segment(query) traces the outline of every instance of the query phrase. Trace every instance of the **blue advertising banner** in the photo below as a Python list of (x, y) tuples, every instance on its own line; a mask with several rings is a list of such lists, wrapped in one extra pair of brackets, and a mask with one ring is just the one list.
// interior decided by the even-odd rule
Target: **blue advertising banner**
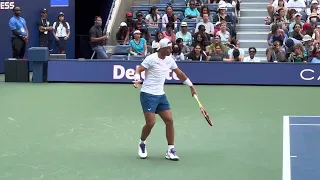
[(69, 0), (51, 0), (50, 5), (52, 7), (68, 7), (69, 5)]
[[(45, 7), (48, 11), (48, 20), (51, 25), (57, 20), (59, 12), (64, 12), (66, 20), (70, 25), (71, 29), (71, 33), (67, 45), (67, 58), (74, 58), (74, 54), (75, 28), (75, 0), (38, 0), (0, 0), (0, 35), (1, 50), (0, 57), (0, 73), (4, 73), (4, 60), (12, 57), (11, 36), (11, 31), (9, 27), (9, 20), (13, 15), (12, 9), (16, 6), (21, 7), (22, 16), (26, 21), (29, 32), (29, 41), (26, 48), (34, 47), (38, 46), (38, 28), (36, 24), (36, 21), (40, 20), (41, 16), (40, 12)], [(51, 7), (51, 5), (57, 5), (57, 3), (64, 4), (68, 3), (68, 7)], [(27, 50), (24, 58), (28, 58)]]
[[(274, 63), (247, 63), (225, 62), (178, 62), (179, 69), (182, 69), (195, 84), (223, 84), (238, 85), (242, 84), (253, 85), (295, 85), (316, 86), (320, 85), (320, 64)], [(67, 60), (50, 60), (48, 63), (48, 81), (57, 82), (91, 82), (120, 83), (125, 83), (132, 82), (136, 66), (142, 62), (140, 61), (89, 61)], [(174, 72), (168, 72), (166, 83), (181, 83)], [(143, 72), (142, 77), (143, 79), (145, 77)]]

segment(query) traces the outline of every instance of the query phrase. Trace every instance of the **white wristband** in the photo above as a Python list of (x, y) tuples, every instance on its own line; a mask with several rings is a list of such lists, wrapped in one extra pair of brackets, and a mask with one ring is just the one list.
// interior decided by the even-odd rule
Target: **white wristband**
[(140, 81), (140, 75), (139, 74), (135, 74), (134, 77), (134, 81)]
[(190, 80), (189, 78), (187, 79), (182, 83), (190, 87), (194, 85), (193, 84)]

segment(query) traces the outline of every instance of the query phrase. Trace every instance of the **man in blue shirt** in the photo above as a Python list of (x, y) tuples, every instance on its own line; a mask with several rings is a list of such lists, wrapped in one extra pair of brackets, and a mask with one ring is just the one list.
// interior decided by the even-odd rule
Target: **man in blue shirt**
[(9, 20), (9, 25), (10, 29), (12, 32), (12, 37), (11, 41), (12, 45), (13, 58), (22, 59), (24, 56), (26, 48), (26, 44), (28, 41), (28, 31), (25, 19), (21, 17), (21, 8), (19, 7), (14, 7), (13, 9), (14, 13), (13, 17)]

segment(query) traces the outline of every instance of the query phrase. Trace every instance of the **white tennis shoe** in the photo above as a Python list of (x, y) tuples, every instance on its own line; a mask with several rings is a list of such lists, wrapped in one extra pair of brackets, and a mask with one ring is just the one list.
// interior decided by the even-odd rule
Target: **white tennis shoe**
[(146, 144), (142, 143), (140, 143), (138, 147), (138, 153), (140, 157), (140, 158), (144, 159), (147, 158), (147, 153)]
[(174, 148), (171, 148), (171, 149), (167, 151), (165, 158), (169, 160), (178, 161), (179, 159), (179, 157), (178, 157), (176, 152)]

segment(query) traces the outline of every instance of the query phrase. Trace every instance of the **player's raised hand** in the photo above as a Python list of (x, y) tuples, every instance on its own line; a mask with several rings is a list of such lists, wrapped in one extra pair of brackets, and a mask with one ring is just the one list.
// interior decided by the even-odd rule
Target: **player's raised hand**
[(195, 87), (193, 86), (190, 87), (192, 97), (195, 95), (197, 95), (197, 91)]

